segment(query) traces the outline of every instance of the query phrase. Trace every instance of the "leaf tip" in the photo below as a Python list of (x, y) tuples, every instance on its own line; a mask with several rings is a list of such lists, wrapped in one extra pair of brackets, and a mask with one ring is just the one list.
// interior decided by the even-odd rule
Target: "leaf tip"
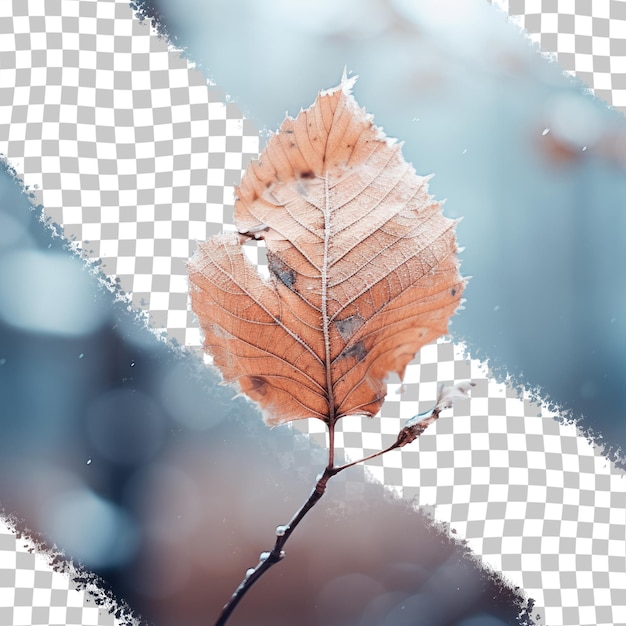
[(319, 92), (319, 96), (328, 96), (340, 91), (346, 96), (352, 96), (352, 90), (359, 77), (356, 74), (348, 78), (348, 73), (347, 66), (344, 66), (340, 83), (336, 86)]

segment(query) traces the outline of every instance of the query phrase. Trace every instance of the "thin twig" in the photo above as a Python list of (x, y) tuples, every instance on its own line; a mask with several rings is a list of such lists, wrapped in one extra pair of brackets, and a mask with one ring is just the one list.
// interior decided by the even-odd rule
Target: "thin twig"
[(410, 419), (400, 431), (395, 442), (387, 448), (360, 459), (345, 464), (336, 468), (337, 473), (355, 465), (371, 460), (395, 449), (400, 448), (410, 443), (420, 436), (428, 426), (438, 419), (440, 414), (441, 409), (436, 407), (422, 414), (417, 415)]
[(283, 549), (287, 541), (295, 529), (309, 511), (321, 498), (325, 492), (328, 480), (346, 467), (337, 468), (333, 467), (334, 457), (334, 433), (335, 421), (329, 423), (329, 456), (328, 465), (320, 476), (312, 492), (307, 500), (287, 524), (276, 527), (276, 541), (271, 551), (261, 553), (259, 563), (248, 571), (245, 577), (223, 608), (215, 626), (224, 626), (232, 613), (241, 600), (254, 584), (258, 580), (274, 565), (280, 561), (285, 555)]
[(392, 445), (385, 449), (358, 460), (350, 462), (336, 468), (337, 472), (338, 473), (348, 468), (361, 463), (368, 461), (400, 447), (402, 446), (396, 440)]
[(288, 539), (305, 516), (320, 499), (324, 495), (329, 479), (344, 470), (355, 465), (370, 460), (395, 449), (400, 448), (410, 443), (420, 436), (428, 426), (438, 419), (441, 409), (446, 408), (441, 402), (441, 390), (437, 405), (431, 411), (415, 416), (406, 422), (405, 426), (400, 431), (395, 442), (385, 449), (358, 460), (334, 467), (335, 439), (335, 428), (336, 420), (332, 419), (327, 423), (329, 430), (329, 450), (328, 463), (323, 473), (319, 476), (316, 484), (308, 499), (294, 515), (287, 525), (277, 527), (275, 544), (271, 551), (261, 553), (259, 562), (255, 567), (248, 570), (245, 577), (223, 608), (219, 617), (214, 626), (224, 626), (236, 607), (250, 589), (268, 570), (285, 556), (283, 549)]
[(313, 506), (317, 503), (324, 493), (328, 479), (336, 473), (336, 469), (331, 469), (327, 467), (307, 500), (286, 526), (277, 526), (276, 533), (276, 543), (270, 552), (261, 553), (259, 562), (256, 567), (248, 571), (244, 579), (224, 607), (217, 621), (214, 626), (223, 626), (235, 608), (254, 583), (274, 565), (280, 561), (285, 555), (283, 547), (299, 523)]
[(248, 570), (245, 577), (223, 608), (215, 626), (224, 626), (235, 608), (251, 588), (268, 570), (285, 556), (283, 549), (287, 541), (295, 529), (309, 511), (321, 498), (325, 492), (328, 481), (333, 476), (348, 468), (381, 455), (392, 450), (403, 446), (412, 441), (424, 430), (426, 426), (421, 426), (419, 434), (415, 434), (411, 429), (401, 429), (396, 442), (387, 448), (362, 459), (336, 467), (334, 466), (335, 430), (335, 421), (330, 421), (328, 425), (329, 431), (329, 450), (328, 465), (320, 476), (308, 499), (296, 513), (287, 525), (277, 527), (275, 544), (271, 551), (261, 553), (259, 562), (255, 567)]

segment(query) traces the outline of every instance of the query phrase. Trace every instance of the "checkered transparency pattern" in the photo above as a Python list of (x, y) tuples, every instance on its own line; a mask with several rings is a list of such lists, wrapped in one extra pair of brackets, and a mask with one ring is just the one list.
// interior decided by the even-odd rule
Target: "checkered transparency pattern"
[[(232, 190), (247, 162), (258, 153), (258, 135), (248, 120), (145, 23), (135, 18), (125, 0), (3, 0), (0, 4), (0, 148), (30, 188), (37, 186), (38, 200), (87, 258), (101, 260), (103, 271), (129, 293), (135, 306), (149, 311), (153, 324), (194, 350), (201, 344), (197, 325), (188, 308), (185, 264), (197, 239), (203, 240), (231, 224)], [(343, 420), (337, 443), (354, 459), (392, 443), (405, 418), (429, 408), (435, 400), (437, 383), (471, 378), (478, 383), (470, 400), (455, 406), (452, 419), (446, 413), (417, 443), (370, 464), (373, 476), (454, 528), (487, 563), (504, 574), (536, 600), (541, 623), (553, 625), (626, 624), (626, 492), (623, 475), (570, 425), (559, 423), (550, 412), (491, 379), (487, 371), (449, 342), (428, 345), (409, 367), (403, 393), (393, 384), (381, 416), (371, 421)], [(68, 590), (66, 605), (58, 593), (52, 597), (56, 576), (37, 576), (40, 560), (18, 556), (20, 549), (9, 529), (0, 533), (1, 594), (0, 625), (21, 623), (35, 607), (53, 612), (75, 601)], [(510, 3), (512, 13), (550, 15), (558, 12), (587, 11), (585, 2)], [(620, 41), (620, 2), (599, 3), (609, 7), (609, 34)], [(23, 571), (50, 601), (32, 598), (17, 573)], [(313, 421), (295, 425), (323, 441), (322, 423)], [(619, 44), (610, 76), (622, 74)], [(48, 618), (71, 624), (77, 612)], [(556, 22), (569, 35), (570, 21)], [(252, 249), (252, 259), (263, 262), (263, 255)], [(79, 623), (97, 623), (91, 613)]]
[(92, 626), (117, 626), (123, 623), (109, 612), (107, 607), (97, 605), (94, 596), (84, 590), (78, 590), (69, 575), (60, 573), (51, 568), (47, 554), (37, 552), (30, 540), (17, 538), (13, 528), (0, 519), (0, 626), (29, 626), (35, 624), (45, 624), (51, 626), (67, 626), (71, 625)]
[[(439, 383), (450, 384), (469, 379), (476, 383), (469, 400), (458, 401), (413, 444), (367, 463), (372, 477), (431, 514), (436, 520), (447, 523), (491, 569), (498, 571), (536, 601), (537, 624), (574, 626), (606, 624), (626, 626), (626, 479), (623, 472), (615, 467), (573, 424), (560, 422), (553, 411), (491, 378), (485, 364), (465, 357), (462, 346), (442, 340), (424, 347), (407, 369), (404, 385), (391, 384), (380, 416), (372, 420), (357, 417), (343, 418), (336, 441), (349, 460), (356, 460), (393, 444), (405, 420), (434, 406)], [(313, 424), (313, 436), (325, 445), (325, 429), (322, 423)], [(312, 431), (311, 424), (294, 423), (295, 429)]]
[(127, 2), (112, 0), (3, 0), (0, 9), (0, 148), (45, 208), (46, 215), (63, 227), (65, 236), (90, 258), (102, 260), (101, 269), (131, 295), (133, 306), (149, 311), (152, 323), (181, 344), (199, 343), (198, 334), (187, 306), (186, 263), (197, 241), (222, 231), (223, 224), (232, 222), (233, 185), (237, 183), (247, 162), (258, 155), (258, 132), (235, 107), (177, 52), (151, 30), (149, 23), (135, 18)]
[(489, 0), (509, 14), (510, 19), (528, 32), (530, 38), (540, 46), (543, 52), (554, 55), (563, 69), (581, 80), (598, 96), (622, 112), (626, 113), (626, 0)]

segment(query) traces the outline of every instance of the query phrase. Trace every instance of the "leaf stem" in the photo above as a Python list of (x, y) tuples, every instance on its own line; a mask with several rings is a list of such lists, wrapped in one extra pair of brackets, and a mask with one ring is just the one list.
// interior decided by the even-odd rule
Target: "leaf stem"
[(329, 438), (329, 455), (327, 468), (330, 469), (334, 468), (334, 463), (335, 441), (335, 430), (336, 420), (333, 419), (328, 422)]

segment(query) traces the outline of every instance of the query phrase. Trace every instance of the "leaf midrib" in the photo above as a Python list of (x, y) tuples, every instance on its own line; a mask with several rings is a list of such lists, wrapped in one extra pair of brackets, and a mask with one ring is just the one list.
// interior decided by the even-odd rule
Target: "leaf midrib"
[(328, 409), (328, 416), (329, 424), (333, 424), (335, 420), (334, 393), (333, 387), (331, 361), (331, 348), (330, 344), (328, 306), (327, 298), (328, 294), (328, 260), (331, 235), (331, 212), (328, 173), (324, 172), (324, 195), (325, 199), (324, 206), (324, 238), (323, 259), (321, 271), (321, 298), (322, 320), (322, 327), (324, 339), (324, 360), (326, 372), (326, 378)]

